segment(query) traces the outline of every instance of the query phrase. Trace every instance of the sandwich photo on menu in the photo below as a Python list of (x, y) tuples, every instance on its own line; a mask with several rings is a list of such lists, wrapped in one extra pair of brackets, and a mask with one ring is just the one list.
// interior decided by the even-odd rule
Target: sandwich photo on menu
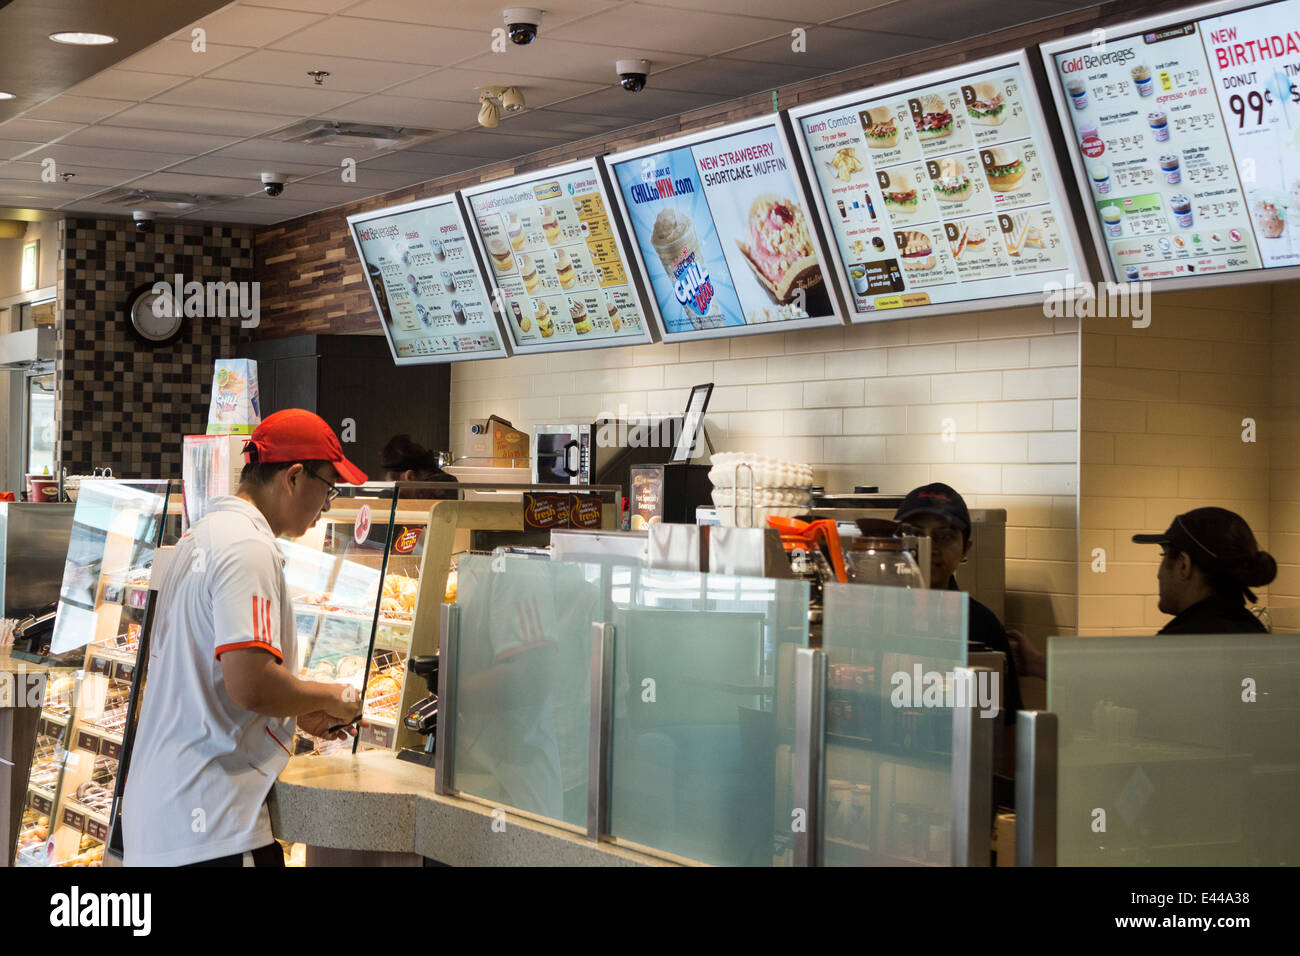
[(970, 198), (972, 191), (971, 181), (960, 162), (951, 156), (931, 164), (934, 192), (941, 201), (956, 203)]
[(799, 290), (807, 290), (821, 284), (822, 276), (807, 222), (799, 205), (790, 199), (771, 194), (757, 196), (750, 207), (748, 221), (749, 242), (737, 240), (737, 244), (759, 281), (774, 298), (777, 304), (784, 304), (792, 300)]
[(1018, 150), (1013, 147), (996, 147), (980, 151), (990, 188), (996, 192), (1011, 192), (1024, 176), (1026, 169)]
[(919, 138), (924, 142), (943, 139), (950, 135), (953, 129), (953, 116), (948, 110), (941, 96), (934, 94), (929, 94), (918, 100), (910, 100), (909, 105), (912, 111)]
[(883, 149), (896, 146), (898, 138), (898, 132), (892, 110), (887, 107), (874, 107), (863, 111), (859, 114), (869, 148), (876, 149)]
[(972, 124), (983, 126), (1000, 126), (1006, 118), (1004, 92), (997, 84), (989, 81), (983, 81), (962, 89), (967, 102), (967, 113)]
[(901, 215), (911, 215), (917, 211), (919, 203), (918, 192), (906, 178), (903, 173), (896, 171), (892, 173), (882, 171), (878, 175), (886, 209)]
[(928, 271), (933, 269), (937, 263), (931, 238), (926, 232), (918, 230), (909, 230), (895, 235), (896, 242), (900, 250), (903, 268), (909, 271)]

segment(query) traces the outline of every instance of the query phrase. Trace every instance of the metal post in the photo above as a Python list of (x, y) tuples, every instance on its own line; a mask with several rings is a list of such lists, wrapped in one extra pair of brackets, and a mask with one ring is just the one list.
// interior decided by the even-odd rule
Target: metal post
[(980, 673), (991, 674), (988, 668), (958, 667), (953, 676), (959, 687), (964, 681), (967, 691), (964, 706), (955, 706), (953, 712), (952, 767), (952, 866), (989, 866), (991, 861), (991, 841), (993, 821), (993, 736), (997, 720), (981, 716), (976, 691)]
[(613, 699), (614, 625), (606, 622), (593, 622), (591, 636), (591, 680), (587, 821), (587, 838), (595, 843), (608, 833), (609, 807), (610, 745)]
[(1049, 712), (1022, 711), (1017, 715), (1016, 771), (1016, 867), (1055, 866), (1057, 842), (1058, 756), (1059, 725), (1057, 715)]
[(825, 653), (819, 649), (797, 648), (795, 658), (794, 811), (803, 810), (803, 826), (793, 831), (794, 866), (812, 867), (821, 865), (821, 805), (824, 759), (824, 725), (827, 661)]
[(441, 636), (439, 652), (438, 691), (438, 716), (435, 732), (436, 739), (435, 758), (435, 793), (446, 795), (455, 792), (451, 784), (454, 773), (455, 721), (456, 710), (450, 689), (455, 683), (459, 637), (459, 607), (454, 604), (442, 603), (440, 618)]

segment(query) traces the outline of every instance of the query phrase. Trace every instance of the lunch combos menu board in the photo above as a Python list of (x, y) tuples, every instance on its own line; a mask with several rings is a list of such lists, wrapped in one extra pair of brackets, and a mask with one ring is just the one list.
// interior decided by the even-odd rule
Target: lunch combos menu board
[(964, 65), (961, 74), (945, 71), (791, 110), (802, 152), (818, 189), (821, 214), (834, 241), (855, 320), (868, 321), (945, 311), (954, 303), (978, 306), (980, 300), (1042, 294), (1044, 284), (1083, 274), (1081, 256), (1054, 162), (1044, 120), (1023, 55)]
[(649, 331), (610, 212), (595, 159), (572, 165), (463, 191), (487, 263), (500, 294), (506, 326), (517, 351), (543, 351), (650, 342)]
[(454, 196), (447, 196), (347, 218), (396, 365), (506, 356), (487, 291)]
[(644, 278), (656, 306), (665, 342), (793, 327), (835, 324), (840, 322), (822, 270), (824, 255), (778, 115), (608, 157), (607, 161)]
[(1043, 47), (1065, 128), (1073, 133), (1072, 156), (1081, 189), (1088, 197), (1099, 248), (1119, 279), (1157, 281), (1300, 265), (1300, 0), (1260, 5), (1212, 4), (1118, 26), (1100, 43), (1081, 36)]

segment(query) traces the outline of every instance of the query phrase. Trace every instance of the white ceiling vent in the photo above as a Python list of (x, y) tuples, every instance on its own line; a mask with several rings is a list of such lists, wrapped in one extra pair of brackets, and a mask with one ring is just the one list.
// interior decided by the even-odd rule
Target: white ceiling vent
[(388, 127), (379, 125), (316, 120), (307, 120), (269, 135), (270, 139), (286, 142), (325, 146), (382, 149), (404, 148), (433, 135), (434, 131), (408, 127)]
[(192, 211), (203, 205), (231, 200), (237, 197), (173, 193), (143, 190), (136, 188), (117, 188), (91, 198), (93, 202), (111, 205), (118, 205), (136, 210), (164, 213), (182, 213)]

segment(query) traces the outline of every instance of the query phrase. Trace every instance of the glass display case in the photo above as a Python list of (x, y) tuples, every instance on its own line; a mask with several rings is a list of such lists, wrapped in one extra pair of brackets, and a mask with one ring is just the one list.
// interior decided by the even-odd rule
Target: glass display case
[(148, 604), (148, 589), (156, 547), (174, 538), (179, 522), (179, 482), (107, 480), (83, 484), (76, 505), (54, 628), (46, 661), (55, 666), (48, 677), (14, 863), (20, 866), (99, 866), (111, 831), (119, 793), (118, 770), (132, 706), (138, 698), (136, 675), (138, 650)]

